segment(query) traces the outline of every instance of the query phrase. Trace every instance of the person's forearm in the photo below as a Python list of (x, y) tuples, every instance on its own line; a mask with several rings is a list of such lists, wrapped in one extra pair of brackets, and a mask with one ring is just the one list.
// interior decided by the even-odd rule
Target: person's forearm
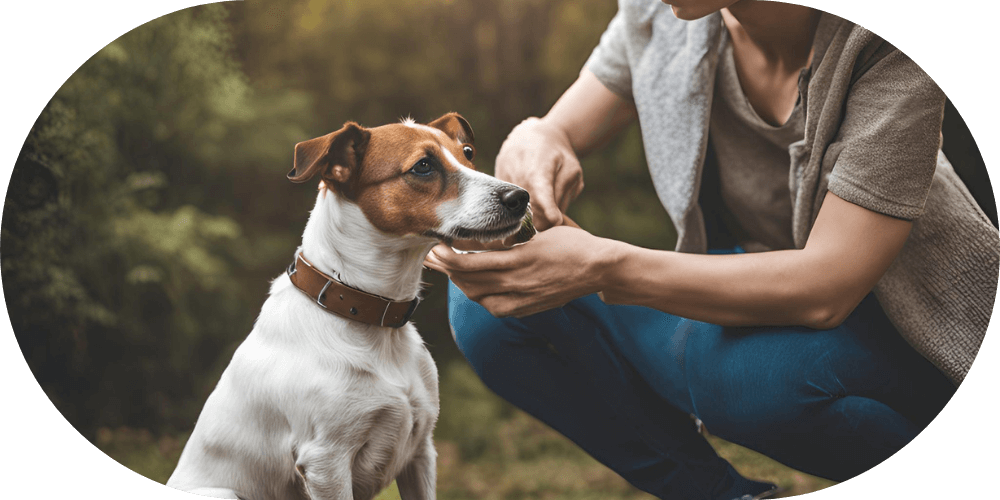
[(583, 156), (606, 143), (615, 135), (635, 119), (636, 115), (634, 104), (616, 95), (609, 90), (588, 70), (584, 69), (577, 80), (561, 97), (541, 121), (563, 133), (578, 156)]
[(751, 254), (717, 255), (703, 255), (651, 250), (616, 242), (617, 249), (607, 253), (610, 257), (603, 276), (605, 300), (611, 303), (647, 306), (687, 318), (728, 326), (797, 325), (815, 328), (830, 328), (840, 323), (862, 297), (845, 297), (851, 288), (835, 279), (829, 279), (829, 270), (814, 268), (819, 262), (803, 250), (789, 250)]
[(798, 325), (824, 329), (839, 325), (874, 287), (899, 253), (908, 238), (912, 223), (868, 210), (827, 193), (804, 249), (730, 255), (700, 255), (648, 250), (612, 241), (592, 250), (605, 261), (600, 263), (602, 285), (606, 301), (648, 306), (681, 316), (717, 324), (739, 326), (766, 325)]

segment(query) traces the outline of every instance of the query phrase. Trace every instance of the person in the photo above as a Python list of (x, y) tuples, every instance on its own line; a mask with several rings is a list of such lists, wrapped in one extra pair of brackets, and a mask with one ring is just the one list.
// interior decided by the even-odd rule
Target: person
[[(528, 118), (510, 133), (496, 160), (496, 176), (527, 188), (539, 233), (530, 242), (499, 252), (459, 253), (441, 244), (427, 256), (426, 266), (449, 275), (449, 318), (458, 347), (484, 382), (496, 393), (556, 429), (636, 486), (660, 498), (701, 499), (764, 498), (775, 493), (772, 485), (744, 478), (714, 452), (690, 421), (699, 418), (712, 434), (763, 453), (800, 471), (840, 481), (864, 472), (902, 448), (935, 417), (968, 372), (990, 318), (1000, 263), (1000, 237), (940, 151), (944, 94), (913, 61), (876, 35), (843, 19), (802, 6), (746, 0), (620, 0), (618, 10), (578, 78), (543, 118)], [(584, 187), (578, 157), (596, 148), (637, 118), (653, 184), (677, 231), (676, 251), (650, 250), (593, 235), (570, 224), (564, 213)]]

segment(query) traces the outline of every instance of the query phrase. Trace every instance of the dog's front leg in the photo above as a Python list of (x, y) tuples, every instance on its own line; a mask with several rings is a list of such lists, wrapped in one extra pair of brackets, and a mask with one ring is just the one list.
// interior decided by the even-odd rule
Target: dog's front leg
[(402, 500), (434, 500), (436, 496), (436, 451), (434, 447), (432, 436), (428, 435), (422, 448), (404, 468), (402, 472), (397, 478), (397, 485)]
[(301, 454), (296, 461), (296, 471), (302, 479), (309, 500), (354, 500), (351, 465), (347, 460), (324, 461), (323, 458), (331, 456), (339, 456), (345, 458), (349, 455), (329, 453), (330, 454), (318, 454), (311, 457), (307, 454)]

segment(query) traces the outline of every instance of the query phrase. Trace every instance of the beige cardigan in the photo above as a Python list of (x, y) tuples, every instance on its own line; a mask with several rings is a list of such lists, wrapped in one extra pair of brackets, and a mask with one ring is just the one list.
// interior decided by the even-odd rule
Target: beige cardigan
[[(913, 220), (913, 229), (902, 251), (875, 287), (874, 292), (887, 315), (908, 342), (958, 384), (967, 374), (984, 337), (995, 299), (1000, 265), (1000, 237), (936, 144), (926, 153), (935, 156), (936, 163), (922, 215)], [(864, 28), (835, 18), (824, 27), (831, 31), (822, 64), (812, 70), (805, 93), (808, 97), (805, 141), (792, 148), (792, 176), (798, 180), (793, 194), (793, 232), (797, 248), (803, 248), (828, 187), (834, 167), (853, 145), (843, 142), (844, 108), (858, 79), (871, 76), (878, 66), (899, 53), (896, 49)], [(876, 144), (863, 144), (871, 149), (864, 153), (874, 157), (894, 154), (893, 147)], [(863, 130), (866, 126), (877, 129), (880, 125), (860, 123), (852, 125)], [(909, 90), (886, 88), (885, 92)], [(921, 146), (907, 143), (908, 148)]]
[[(797, 248), (803, 248), (827, 190), (859, 206), (915, 222), (904, 249), (873, 290), (886, 313), (905, 339), (957, 384), (964, 379), (980, 346), (992, 311), (1000, 265), (1000, 235), (978, 207), (939, 149), (940, 127), (945, 96), (920, 69), (896, 49), (867, 30), (825, 13), (816, 32), (814, 66), (803, 71), (799, 91), (806, 111), (805, 139), (791, 145), (789, 185), (793, 204), (793, 235)], [(705, 222), (698, 202), (716, 68), (726, 31), (718, 13), (696, 21), (678, 21), (660, 1), (620, 0), (619, 10), (585, 66), (611, 91), (636, 103), (646, 155), (656, 192), (678, 230), (677, 252), (706, 252), (707, 244)], [(889, 192), (895, 186), (927, 193), (925, 203), (901, 203)]]

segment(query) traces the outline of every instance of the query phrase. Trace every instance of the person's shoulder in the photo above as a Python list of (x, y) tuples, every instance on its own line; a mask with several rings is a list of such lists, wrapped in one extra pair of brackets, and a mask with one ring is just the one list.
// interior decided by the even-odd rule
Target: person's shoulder
[(858, 61), (855, 66), (856, 70), (870, 65), (896, 49), (879, 36), (862, 26), (830, 13), (823, 12), (818, 26), (814, 43), (816, 48), (823, 52), (823, 60), (837, 60), (848, 58)]

